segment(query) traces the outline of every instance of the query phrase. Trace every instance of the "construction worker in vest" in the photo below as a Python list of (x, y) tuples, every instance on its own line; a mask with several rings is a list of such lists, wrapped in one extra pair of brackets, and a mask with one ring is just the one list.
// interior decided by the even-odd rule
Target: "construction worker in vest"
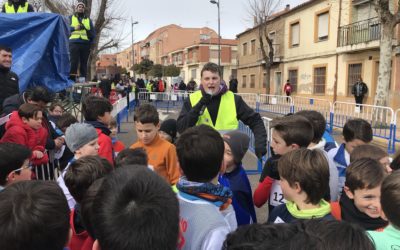
[(27, 3), (27, 1), (25, 0), (9, 0), (9, 1), (2, 5), (2, 12), (5, 13), (11, 14), (20, 13), (34, 12), (34, 10), (31, 4)]
[(266, 130), (260, 115), (251, 108), (243, 101), (242, 97), (229, 91), (225, 83), (221, 83), (220, 72), (220, 67), (214, 63), (206, 63), (201, 71), (201, 84), (199, 90), (193, 93), (185, 100), (177, 121), (178, 132), (182, 133), (189, 127), (205, 124), (210, 126), (222, 133), (239, 129), (239, 120), (248, 125), (254, 134), (255, 142), (254, 146), (257, 157), (260, 158), (266, 154), (267, 150), (266, 142), (267, 138)]
[[(76, 5), (76, 11), (74, 15), (70, 16), (70, 30), (71, 34), (69, 39), (70, 57), (71, 66), (70, 75), (72, 80), (77, 80), (78, 77), (87, 77), (87, 70), (88, 56), (89, 58), (91, 44), (95, 37), (95, 32), (92, 21), (86, 16), (85, 11), (85, 4), (82, 2), (78, 2)], [(79, 75), (78, 72), (78, 64), (79, 66)]]

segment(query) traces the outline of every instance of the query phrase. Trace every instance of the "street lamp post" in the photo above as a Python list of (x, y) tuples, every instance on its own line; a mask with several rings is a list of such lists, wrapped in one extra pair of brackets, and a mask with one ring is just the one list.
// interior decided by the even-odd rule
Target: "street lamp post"
[(135, 72), (133, 67), (134, 67), (135, 58), (134, 51), (134, 44), (133, 33), (133, 29), (134, 25), (138, 24), (140, 22), (136, 21), (134, 23), (131, 17), (131, 30), (132, 46), (131, 44), (132, 48), (132, 65), (133, 77), (135, 81)]
[(220, 68), (221, 64), (221, 42), (220, 25), (220, 0), (210, 0), (210, 3), (215, 4), (217, 5), (218, 11), (218, 65)]

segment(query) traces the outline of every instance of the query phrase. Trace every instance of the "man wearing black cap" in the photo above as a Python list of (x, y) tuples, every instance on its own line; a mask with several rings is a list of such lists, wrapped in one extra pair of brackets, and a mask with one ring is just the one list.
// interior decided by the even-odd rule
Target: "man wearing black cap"
[[(76, 80), (76, 76), (85, 77), (87, 76), (87, 65), (88, 59), (90, 52), (90, 47), (92, 42), (95, 37), (95, 32), (92, 21), (86, 16), (85, 11), (85, 4), (82, 2), (78, 2), (76, 5), (76, 11), (74, 15), (70, 16), (70, 30), (71, 34), (69, 40), (70, 44), (69, 46), (70, 50), (70, 54), (71, 68), (70, 74), (73, 80)], [(78, 74), (77, 69), (79, 64), (79, 76)]]

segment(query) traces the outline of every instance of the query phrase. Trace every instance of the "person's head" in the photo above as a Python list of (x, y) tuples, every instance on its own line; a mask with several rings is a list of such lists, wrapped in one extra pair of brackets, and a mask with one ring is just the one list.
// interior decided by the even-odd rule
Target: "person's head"
[(46, 88), (41, 86), (37, 86), (32, 89), (26, 91), (27, 95), (27, 103), (33, 104), (37, 105), (43, 109), (44, 109), (49, 102), (51, 102), (53, 97), (51, 92)]
[(226, 168), (231, 168), (241, 163), (241, 162), (249, 147), (249, 145), (250, 139), (248, 135), (243, 133), (239, 131), (232, 131), (223, 135), (224, 144), (225, 148), (224, 153), (224, 161)]
[(179, 165), (184, 174), (189, 181), (202, 182), (209, 182), (216, 178), (219, 172), (224, 172), (224, 166), (223, 162), (224, 154), (224, 143), (220, 134), (212, 128), (206, 125), (201, 125), (187, 129), (177, 140), (176, 147)]
[(97, 121), (101, 122), (107, 126), (108, 126), (111, 120), (111, 112), (113, 108), (113, 107), (109, 100), (103, 97), (95, 96), (90, 96), (86, 98), (82, 104), (82, 112), (86, 121)]
[(33, 104), (25, 103), (20, 106), (18, 110), (18, 114), (20, 117), (23, 123), (27, 125), (33, 129), (36, 130), (40, 129), (42, 126), (43, 113), (41, 108), (38, 106)]
[(109, 125), (109, 128), (111, 132), (110, 136), (111, 138), (115, 138), (117, 135), (118, 130), (118, 126), (117, 122), (115, 118), (111, 118)]
[(177, 121), (174, 119), (168, 119), (164, 121), (161, 124), (159, 131), (160, 137), (172, 143), (175, 141), (177, 134)]
[(31, 180), (31, 172), (29, 162), (32, 153), (30, 149), (25, 146), (13, 143), (0, 143), (0, 186), (7, 186), (15, 182), (23, 180)]
[(280, 158), (278, 162), (278, 168), (282, 190), (285, 199), (296, 203), (302, 202), (315, 205), (319, 203), (329, 188), (329, 165), (327, 160), (323, 153), (319, 150), (313, 150), (302, 148), (287, 153)]
[(228, 234), (224, 242), (222, 249), (225, 250), (240, 250), (247, 249), (262, 250), (260, 249), (268, 250), (281, 249), (280, 246), (292, 238), (297, 232), (297, 230), (294, 224), (256, 224), (244, 225), (239, 227), (234, 231)]
[(308, 147), (314, 137), (314, 133), (312, 125), (307, 119), (302, 116), (298, 115), (290, 115), (278, 119), (273, 122), (272, 141), (271, 146), (275, 154), (282, 155), (295, 149), (303, 147)]
[(332, 250), (353, 249), (374, 250), (375, 248), (364, 229), (355, 224), (344, 221), (317, 219), (310, 220), (299, 220), (293, 224), (297, 232), (292, 237), (288, 238), (286, 242), (281, 245), (282, 249), (293, 249), (304, 250), (317, 249)]
[(67, 128), (71, 125), (75, 123), (78, 123), (78, 121), (75, 116), (74, 116), (70, 113), (63, 113), (56, 122), (56, 126), (64, 133), (65, 133)]
[(85, 4), (83, 2), (79, 2), (77, 3), (75, 8), (77, 13), (84, 13), (85, 11)]
[(2, 45), (0, 45), (0, 68), (9, 69), (11, 68), (12, 62), (12, 49), (8, 47), (6, 47)]
[(82, 123), (76, 123), (69, 126), (66, 130), (65, 137), (65, 141), (68, 147), (74, 154), (76, 159), (78, 159), (84, 156), (94, 155), (98, 155), (99, 146), (98, 141), (98, 135), (96, 129), (92, 126), (88, 124)]
[(92, 209), (92, 218), (94, 233), (97, 239), (93, 249), (119, 250), (124, 249), (176, 249), (179, 230), (179, 205), (175, 194), (168, 183), (158, 175), (144, 166), (126, 166), (128, 167), (119, 168), (106, 177), (93, 202)]
[(385, 216), (392, 225), (400, 231), (400, 175), (400, 171), (397, 170), (387, 177), (385, 179), (382, 184), (381, 191), (381, 199), (380, 199), (383, 212)]
[(77, 203), (81, 202), (87, 190), (94, 181), (105, 176), (113, 170), (113, 168), (107, 160), (103, 161), (99, 156), (85, 156), (71, 163), (70, 167), (68, 169), (65, 174), (64, 178), (65, 184), (73, 197)]
[(355, 147), (350, 155), (350, 162), (351, 162), (364, 158), (370, 158), (379, 161), (384, 169), (388, 172), (386, 173), (391, 173), (392, 171), (391, 167), (390, 166), (390, 160), (389, 156), (387, 152), (381, 148), (375, 145), (369, 144), (366, 144)]
[(143, 104), (138, 107), (135, 111), (134, 117), (135, 127), (138, 137), (141, 142), (146, 145), (150, 144), (154, 139), (158, 133), (159, 127), (160, 129), (159, 116), (157, 110), (155, 107), (149, 104)]
[(22, 181), (9, 186), (0, 193), (0, 249), (5, 250), (16, 250), (20, 249), (29, 250), (62, 250), (68, 244), (70, 231), (69, 216), (70, 210), (63, 192), (56, 182), (46, 181), (38, 181)]
[(354, 201), (354, 204), (358, 210), (372, 218), (377, 218), (381, 216), (380, 191), (381, 185), (386, 175), (385, 171), (377, 160), (375, 160), (368, 158), (363, 158), (350, 163), (346, 170), (346, 179), (344, 189), (345, 194)]
[(366, 120), (360, 119), (351, 119), (346, 122), (343, 128), (343, 132), (342, 132), (344, 140), (346, 144), (346, 149), (349, 154), (351, 154), (351, 153), (355, 147), (361, 145), (366, 144), (371, 142), (373, 138), (373, 134), (371, 125)]
[(50, 105), (49, 110), (49, 114), (53, 116), (61, 117), (63, 113), (64, 110), (62, 104), (58, 102), (54, 102)]
[(312, 142), (318, 144), (321, 140), (325, 131), (326, 127), (326, 121), (323, 115), (319, 112), (312, 110), (305, 110), (295, 113), (297, 114), (304, 117), (309, 120), (313, 128), (314, 134), (314, 136)]
[(203, 88), (206, 93), (210, 93), (213, 95), (217, 94), (219, 91), (221, 82), (220, 73), (220, 69), (218, 65), (214, 63), (208, 62), (210, 63), (205, 64), (202, 69), (201, 72), (201, 84)]
[(400, 152), (398, 152), (394, 157), (390, 165), (390, 166), (393, 172), (394, 171), (400, 169)]
[(147, 166), (148, 164), (148, 157), (146, 151), (142, 148), (138, 148), (132, 149), (130, 148), (126, 148), (119, 152), (116, 158), (115, 159), (115, 166), (116, 168), (121, 167), (127, 165), (143, 165)]

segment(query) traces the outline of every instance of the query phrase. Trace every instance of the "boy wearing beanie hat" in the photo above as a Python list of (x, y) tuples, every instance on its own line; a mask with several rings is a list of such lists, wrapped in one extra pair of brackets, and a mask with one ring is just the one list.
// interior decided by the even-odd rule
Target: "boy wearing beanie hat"
[(68, 202), (70, 209), (73, 209), (76, 203), (65, 184), (64, 179), (65, 174), (69, 167), (71, 163), (80, 158), (87, 156), (94, 156), (98, 155), (99, 146), (98, 141), (98, 134), (96, 130), (92, 125), (84, 123), (76, 123), (68, 127), (65, 134), (65, 141), (68, 147), (74, 154), (74, 158), (70, 161), (57, 180), (58, 184), (62, 189), (65, 195)]
[(249, 180), (242, 165), (242, 160), (248, 149), (250, 139), (248, 135), (238, 131), (232, 131), (223, 135), (224, 144), (225, 146), (224, 157), (224, 161), (226, 168), (226, 172), (219, 176), (219, 183), (231, 189), (233, 193), (232, 205), (235, 211), (238, 226), (255, 223), (257, 222), (252, 196), (252, 192)]
[(174, 143), (177, 133), (177, 121), (174, 119), (168, 119), (164, 121), (163, 121), (160, 127), (159, 132), (160, 137), (170, 142), (170, 143)]

